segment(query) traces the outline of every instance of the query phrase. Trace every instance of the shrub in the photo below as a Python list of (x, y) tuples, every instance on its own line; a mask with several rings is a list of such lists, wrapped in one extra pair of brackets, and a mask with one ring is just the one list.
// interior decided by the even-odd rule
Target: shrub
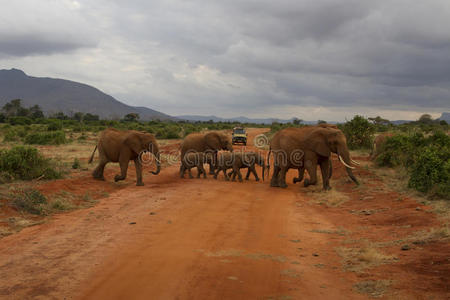
[(442, 197), (450, 198), (450, 148), (443, 152), (437, 147), (424, 148), (418, 155), (417, 159), (410, 169), (412, 169), (410, 178), (408, 184), (409, 187), (417, 189), (418, 191), (426, 193), (431, 192), (436, 195)]
[(52, 161), (43, 157), (35, 148), (21, 146), (17, 146), (9, 150), (0, 150), (0, 172), (4, 172), (10, 174), (15, 179), (29, 180), (43, 176), (46, 179), (54, 179), (62, 177), (62, 171), (58, 169)]
[(80, 160), (79, 162), (78, 158), (75, 158), (73, 163), (72, 165), (72, 169), (80, 169), (81, 167)]
[(47, 127), (47, 131), (59, 131), (63, 129), (63, 125), (62, 121), (58, 120), (52, 120), (48, 123)]
[(374, 125), (370, 123), (367, 119), (361, 116), (356, 115), (352, 120), (345, 123), (342, 128), (343, 131), (346, 136), (347, 140), (348, 147), (351, 149), (371, 149), (373, 140), (373, 135), (375, 131)]
[(37, 132), (31, 133), (25, 137), (25, 141), (23, 141), (27, 144), (31, 144), (48, 145), (50, 144), (55, 145), (63, 144), (67, 142), (64, 131), (53, 131), (51, 132)]
[(411, 135), (396, 135), (387, 139), (376, 161), (378, 165), (391, 167), (400, 166), (404, 167), (410, 174), (408, 186), (421, 192), (428, 193), (429, 195), (442, 197), (448, 199), (450, 196), (450, 136), (440, 131), (438, 131), (426, 138), (422, 133), (415, 133)]
[(376, 160), (377, 165), (382, 166), (394, 167), (397, 166), (406, 166), (411, 158), (412, 145), (411, 138), (405, 135), (395, 135), (387, 138), (385, 143), (382, 146), (380, 152)]
[(34, 189), (25, 189), (23, 190), (15, 191), (12, 196), (12, 204), (16, 209), (27, 212), (33, 214), (39, 215), (46, 214), (46, 206), (48, 202), (46, 197), (39, 191)]

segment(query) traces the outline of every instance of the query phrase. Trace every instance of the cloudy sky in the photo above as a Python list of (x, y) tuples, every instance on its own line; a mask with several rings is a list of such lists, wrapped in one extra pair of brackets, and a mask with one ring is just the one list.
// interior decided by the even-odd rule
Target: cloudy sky
[(260, 117), (299, 118), (306, 120), (320, 119), (342, 121), (358, 113), (367, 116), (379, 115), (391, 119), (415, 119), (425, 112), (437, 117), (443, 111), (450, 111), (450, 0), (381, 0), (373, 1), (351, 0), (168, 0), (164, 1), (120, 0), (0, 0), (0, 69), (19, 68), (31, 76), (63, 78), (81, 82), (94, 86), (128, 104), (149, 107), (172, 115), (189, 114)]

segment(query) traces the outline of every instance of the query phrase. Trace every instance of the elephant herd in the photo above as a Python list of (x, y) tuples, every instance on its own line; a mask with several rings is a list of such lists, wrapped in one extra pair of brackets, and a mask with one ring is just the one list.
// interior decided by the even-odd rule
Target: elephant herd
[[(249, 152), (233, 151), (230, 137), (220, 132), (197, 133), (189, 134), (181, 144), (181, 162), (179, 175), (183, 178), (186, 171), (192, 179), (191, 168), (197, 168), (197, 177), (202, 176), (206, 178), (205, 164), (209, 164), (209, 172), (216, 180), (219, 173), (223, 172), (225, 180), (235, 180), (236, 176), (242, 182), (242, 176), (240, 169), (247, 169), (246, 180), (252, 174), (259, 180), (255, 165), (262, 166), (262, 179), (266, 170), (270, 170), (270, 156), (273, 155), (273, 172), (270, 184), (273, 187), (287, 187), (286, 180), (286, 172), (290, 169), (298, 169), (298, 177), (294, 178), (295, 183), (303, 180), (305, 170), (307, 170), (310, 178), (304, 180), (304, 186), (315, 185), (317, 181), (317, 166), (320, 166), (324, 190), (330, 189), (329, 181), (332, 173), (331, 158), (331, 153), (335, 153), (346, 169), (349, 177), (358, 185), (358, 182), (351, 170), (355, 168), (352, 164), (359, 164), (350, 158), (345, 136), (335, 125), (321, 124), (320, 125), (297, 128), (287, 128), (279, 131), (272, 137), (266, 163), (261, 152)], [(119, 162), (121, 173), (113, 177), (116, 182), (126, 178), (129, 161), (133, 159), (136, 169), (137, 181), (136, 185), (142, 186), (142, 154), (151, 153), (155, 159), (157, 168), (152, 174), (159, 174), (161, 169), (160, 153), (157, 141), (152, 134), (133, 130), (123, 131), (110, 128), (103, 131), (89, 161), (91, 163), (97, 148), (99, 152), (99, 162), (93, 173), (94, 178), (104, 180), (103, 174), (105, 165), (109, 162)]]

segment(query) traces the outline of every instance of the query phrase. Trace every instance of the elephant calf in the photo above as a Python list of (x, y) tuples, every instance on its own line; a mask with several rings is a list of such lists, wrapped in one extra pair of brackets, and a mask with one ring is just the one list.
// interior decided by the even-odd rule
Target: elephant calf
[(228, 176), (232, 176), (232, 181), (234, 181), (237, 174), (240, 182), (242, 182), (242, 176), (239, 169), (247, 168), (247, 173), (245, 179), (249, 180), (250, 173), (253, 173), (256, 181), (259, 181), (259, 178), (255, 168), (255, 163), (262, 167), (262, 178), (264, 181), (264, 170), (265, 166), (263, 157), (260, 153), (252, 152), (235, 152), (234, 158), (233, 171), (228, 174)]
[(194, 178), (193, 177), (191, 173), (191, 168), (196, 167), (197, 167), (197, 177), (198, 179), (203, 172), (203, 177), (206, 178), (206, 172), (204, 169), (203, 164), (207, 162), (207, 158), (205, 153), (199, 152), (188, 152), (190, 153), (186, 153), (182, 159), (180, 170), (180, 177), (184, 179), (184, 174), (186, 170), (188, 170), (189, 176), (190, 178)]
[[(218, 156), (217, 162), (215, 165), (216, 171), (214, 177), (216, 179), (221, 170), (224, 174), (225, 179), (227, 182), (232, 174), (232, 180), (234, 181), (237, 174), (240, 182), (242, 182), (242, 176), (240, 172), (240, 168), (247, 168), (246, 180), (249, 180), (250, 172), (254, 174), (256, 181), (259, 181), (259, 178), (256, 172), (255, 167), (255, 163), (263, 167), (263, 180), (264, 178), (264, 159), (259, 153), (251, 152), (236, 152), (232, 153), (223, 153)], [(227, 174), (227, 169), (233, 169), (231, 172)]]

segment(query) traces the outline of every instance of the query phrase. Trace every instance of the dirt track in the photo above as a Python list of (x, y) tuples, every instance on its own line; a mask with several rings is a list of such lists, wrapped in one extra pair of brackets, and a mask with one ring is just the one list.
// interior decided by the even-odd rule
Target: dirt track
[[(144, 175), (145, 187), (135, 187), (133, 175), (121, 184), (111, 183), (116, 166), (110, 166), (106, 182), (93, 181), (89, 176), (49, 183), (50, 188), (76, 190), (103, 189), (111, 194), (94, 207), (55, 216), (52, 220), (42, 225), (31, 227), (0, 240), (0, 298), (11, 299), (221, 299), (366, 299), (368, 295), (355, 292), (354, 285), (360, 281), (384, 279), (393, 281), (386, 295), (399, 299), (443, 298), (450, 295), (446, 282), (449, 276), (448, 243), (419, 247), (402, 252), (397, 244), (384, 250), (397, 257), (396, 262), (375, 267), (365, 272), (351, 272), (343, 270), (342, 259), (335, 250), (350, 240), (362, 240), (391, 241), (422, 229), (439, 226), (439, 221), (423, 206), (408, 198), (393, 204), (399, 194), (384, 190), (372, 190), (370, 186), (381, 186), (380, 182), (367, 171), (359, 170), (356, 175), (363, 178), (368, 189), (355, 190), (353, 184), (343, 179), (339, 188), (350, 200), (338, 207), (329, 207), (311, 202), (312, 196), (323, 195), (290, 183), (295, 172), (289, 173), (288, 189), (270, 188), (267, 178), (264, 183), (251, 181), (243, 183), (211, 179), (178, 179), (178, 165), (163, 169), (159, 176)], [(335, 162), (333, 178), (343, 177), (343, 168)], [(377, 213), (369, 215), (350, 213), (368, 207)], [(261, 131), (253, 129), (249, 139)], [(430, 261), (439, 263), (430, 269)], [(331, 180), (332, 186), (337, 185), (339, 180)]]

